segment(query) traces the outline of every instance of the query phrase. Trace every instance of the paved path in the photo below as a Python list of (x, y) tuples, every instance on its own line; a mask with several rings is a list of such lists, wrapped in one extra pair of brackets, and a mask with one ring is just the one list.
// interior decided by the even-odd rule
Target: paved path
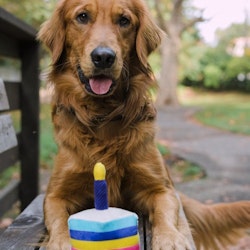
[(206, 171), (207, 178), (199, 180), (177, 185), (177, 189), (190, 196), (201, 201), (206, 201), (211, 200), (215, 202), (223, 201), (250, 200), (250, 136), (239, 135), (200, 125), (191, 118), (196, 110), (189, 108), (180, 107), (178, 108), (166, 108), (158, 111), (158, 138), (165, 141), (173, 153), (183, 158), (198, 164)]

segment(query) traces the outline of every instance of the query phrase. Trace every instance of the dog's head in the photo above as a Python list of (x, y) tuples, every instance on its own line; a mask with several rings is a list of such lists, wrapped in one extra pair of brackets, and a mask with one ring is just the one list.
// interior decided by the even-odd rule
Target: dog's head
[[(159, 45), (161, 38), (161, 31), (153, 22), (145, 5), (142, 0), (61, 0), (59, 3), (50, 20), (43, 24), (38, 37), (50, 50), (52, 55), (53, 70), (62, 70), (66, 68), (72, 70), (84, 86), (86, 93), (95, 96), (106, 96), (112, 94), (120, 80), (130, 74), (135, 74), (139, 72), (147, 72), (148, 67), (147, 58), (150, 53)], [(131, 72), (129, 65), (132, 65), (136, 72)]]

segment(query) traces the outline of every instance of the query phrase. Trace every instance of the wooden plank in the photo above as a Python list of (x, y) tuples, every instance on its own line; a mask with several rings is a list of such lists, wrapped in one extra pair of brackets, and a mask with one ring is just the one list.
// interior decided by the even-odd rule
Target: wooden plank
[[(0, 191), (0, 216), (2, 216), (6, 211), (10, 209), (15, 202), (18, 201), (19, 193), (19, 187), (20, 181), (18, 180), (12, 180), (8, 185), (8, 186), (1, 190)], [(0, 249), (2, 249), (1, 247)]]
[(3, 80), (0, 77), (0, 111), (7, 110), (8, 110), (10, 106), (9, 105), (7, 94)]
[(5, 82), (5, 87), (9, 103), (9, 110), (15, 110), (20, 109), (21, 105), (20, 100), (20, 95), (21, 83), (19, 82)]
[(0, 144), (0, 153), (1, 153), (13, 147), (17, 146), (17, 140), (15, 131), (12, 124), (12, 120), (10, 114), (4, 114), (0, 115), (0, 139), (1, 137)]
[(17, 250), (25, 250), (38, 249), (34, 246), (39, 243), (45, 234), (45, 228), (43, 220), (43, 205), (44, 195), (39, 195), (16, 219), (11, 226), (0, 235), (0, 249)]
[(38, 179), (39, 173), (39, 50), (39, 44), (36, 41), (28, 43), (26, 42), (22, 44), (22, 51), (21, 55), (22, 63), (22, 82), (21, 86), (22, 90), (21, 93), (22, 106), (21, 113), (22, 111), (21, 125), (22, 129), (21, 136), (21, 150), (22, 154), (20, 155), (21, 159), (21, 184), (20, 193), (22, 210), (37, 196), (39, 187)]
[(15, 147), (10, 149), (0, 154), (0, 163), (1, 161), (0, 168), (0, 173), (7, 169), (9, 167), (14, 165), (19, 159), (19, 147), (17, 146)]
[(0, 28), (1, 32), (7, 34), (7, 35), (17, 39), (18, 40), (30, 40), (30, 41), (35, 39), (37, 31), (35, 29), (16, 17), (9, 13), (7, 11), (0, 7)]

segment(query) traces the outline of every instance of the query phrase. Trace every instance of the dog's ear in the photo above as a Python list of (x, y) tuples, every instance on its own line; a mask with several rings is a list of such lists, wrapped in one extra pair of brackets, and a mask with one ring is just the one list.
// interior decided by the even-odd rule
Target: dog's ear
[(38, 34), (38, 40), (39, 40), (46, 45), (51, 52), (52, 56), (52, 61), (54, 65), (59, 59), (62, 53), (64, 48), (65, 38), (65, 24), (63, 16), (63, 5), (64, 1), (60, 1), (56, 9), (49, 20), (42, 24), (41, 28)]
[(160, 44), (164, 33), (163, 32), (154, 22), (149, 12), (144, 4), (139, 8), (141, 8), (139, 12), (139, 27), (137, 32), (136, 45), (136, 49), (137, 55), (141, 64), (145, 67), (147, 67), (147, 58), (151, 52), (155, 50)]

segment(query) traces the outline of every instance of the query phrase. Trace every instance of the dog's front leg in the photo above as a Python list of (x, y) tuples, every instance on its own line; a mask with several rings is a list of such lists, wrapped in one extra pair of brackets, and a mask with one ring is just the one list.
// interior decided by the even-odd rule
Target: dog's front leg
[(184, 214), (182, 212), (182, 208), (180, 203), (176, 195), (174, 190), (168, 190), (164, 193), (156, 194), (154, 197), (153, 202), (154, 206), (152, 211), (150, 214), (150, 218), (152, 225), (152, 250), (193, 250), (195, 249), (190, 229)]
[(66, 200), (65, 200), (51, 196), (52, 195), (47, 195), (45, 199), (44, 207), (45, 215), (45, 224), (47, 228), (49, 235), (49, 241), (47, 245), (46, 250), (69, 250), (70, 248), (70, 239), (68, 231), (67, 222), (69, 215), (67, 211), (67, 204)]

